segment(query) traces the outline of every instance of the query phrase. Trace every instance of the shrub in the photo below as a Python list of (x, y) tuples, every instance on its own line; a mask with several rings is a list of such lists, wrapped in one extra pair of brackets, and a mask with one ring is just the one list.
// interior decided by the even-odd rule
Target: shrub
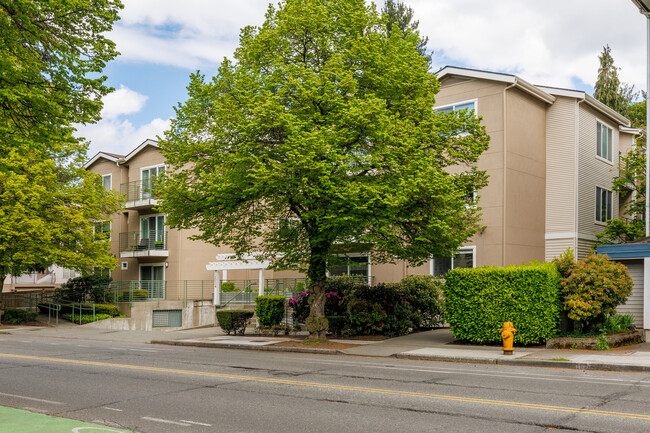
[[(347, 316), (347, 309), (346, 294), (354, 291), (355, 289), (364, 286), (356, 279), (345, 276), (327, 278), (325, 285), (326, 296), (325, 311), (325, 316)], [(288, 300), (287, 305), (292, 308), (292, 317), (295, 322), (304, 322), (309, 314), (309, 289)]]
[(238, 310), (225, 310), (221, 311), (217, 311), (216, 315), (218, 323), (222, 330), (229, 335), (231, 331), (235, 334), (244, 334), (248, 321), (252, 318), (254, 314), (252, 311)]
[(384, 327), (384, 321), (386, 317), (386, 312), (382, 309), (380, 303), (372, 302), (362, 299), (351, 299), (348, 304), (348, 314), (351, 327), (355, 332), (366, 335), (382, 331)]
[(444, 299), (442, 291), (443, 281), (439, 278), (426, 275), (410, 275), (403, 279), (398, 284), (411, 309), (411, 320), (415, 328), (432, 328), (440, 326), (444, 323)]
[[(561, 297), (565, 311), (570, 319), (580, 322), (583, 329), (595, 329), (597, 325), (603, 322), (608, 315), (614, 314), (617, 306), (624, 303), (631, 292), (633, 282), (628, 273), (627, 269), (623, 264), (611, 261), (606, 255), (589, 254), (589, 256), (579, 261), (565, 271), (565, 276), (561, 281)], [(554, 262), (560, 268), (566, 259), (562, 256)]]
[(118, 302), (122, 302), (139, 301), (148, 299), (149, 295), (148, 291), (145, 289), (132, 289), (134, 290), (124, 291), (118, 295)]
[(326, 316), (328, 321), (328, 328), (329, 332), (335, 335), (340, 335), (349, 325), (348, 316)]
[(631, 314), (619, 315), (621, 314), (615, 314), (607, 317), (604, 322), (600, 326), (600, 332), (607, 334), (613, 334), (635, 329), (635, 317)]
[(62, 318), (71, 321), (71, 322), (85, 324), (112, 318), (112, 316), (108, 314), (95, 314), (95, 317), (91, 314), (85, 314), (81, 315), (81, 323), (80, 320), (80, 316), (77, 314), (65, 313), (67, 314), (62, 314)]
[(91, 276), (79, 277), (70, 279), (59, 288), (55, 289), (54, 297), (57, 302), (62, 303), (81, 302), (79, 303), (90, 302), (103, 302), (105, 293), (108, 289), (110, 283), (112, 279), (108, 276), (90, 275)]
[[(408, 334), (414, 327), (412, 310), (400, 284), (379, 284), (373, 287), (365, 286), (357, 287), (356, 290), (348, 295), (348, 306), (355, 300), (361, 300), (379, 306), (379, 310), (384, 312), (384, 316), (381, 321), (382, 321), (381, 331), (388, 336), (396, 336)], [(358, 330), (358, 326), (352, 326), (353, 330)]]
[(31, 312), (20, 309), (7, 308), (2, 316), (2, 320), (15, 324), (21, 324), (19, 323), (34, 321), (37, 316), (37, 312)]
[(453, 334), (457, 339), (480, 343), (501, 341), (499, 330), (504, 322), (511, 321), (518, 331), (513, 340), (519, 344), (539, 343), (554, 336), (559, 319), (560, 307), (558, 290), (560, 275), (555, 265), (551, 263), (518, 266), (511, 266), (503, 268), (491, 267), (455, 269), (447, 273), (444, 287), (445, 301), (445, 318), (450, 325)]
[(98, 314), (106, 314), (111, 316), (112, 317), (116, 317), (120, 315), (119, 307), (115, 305), (109, 304), (95, 304), (95, 313)]
[(222, 282), (221, 287), (221, 291), (224, 292), (236, 292), (238, 291), (235, 286), (235, 283), (233, 282)]
[(261, 326), (270, 326), (279, 325), (283, 319), (285, 314), (285, 302), (286, 300), (284, 296), (259, 296), (254, 299), (256, 304), (255, 313)]

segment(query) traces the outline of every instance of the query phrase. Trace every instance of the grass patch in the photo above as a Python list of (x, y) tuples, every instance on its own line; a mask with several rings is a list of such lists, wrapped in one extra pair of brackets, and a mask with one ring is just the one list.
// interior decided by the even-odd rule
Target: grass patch
[(571, 360), (561, 357), (557, 358), (553, 358), (549, 359), (551, 361), (569, 361)]

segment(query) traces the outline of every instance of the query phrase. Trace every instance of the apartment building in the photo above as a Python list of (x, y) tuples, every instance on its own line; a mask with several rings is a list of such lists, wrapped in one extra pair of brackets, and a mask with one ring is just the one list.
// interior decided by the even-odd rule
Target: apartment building
[(501, 266), (526, 262), (552, 260), (568, 248), (573, 248), (578, 258), (585, 257), (596, 239), (595, 234), (603, 230), (606, 220), (618, 217), (623, 201), (611, 188), (613, 178), (617, 175), (619, 156), (631, 148), (638, 130), (631, 128), (629, 120), (584, 92), (550, 87), (533, 85), (514, 75), (497, 73), (454, 67), (446, 67), (438, 72), (441, 87), (435, 108), (442, 110), (472, 109), (479, 115), (491, 138), (490, 147), (480, 158), (478, 167), (485, 170), (490, 177), (488, 186), (478, 191), (485, 229), (466, 244), (465, 251), (473, 252), (476, 266), (488, 265)]

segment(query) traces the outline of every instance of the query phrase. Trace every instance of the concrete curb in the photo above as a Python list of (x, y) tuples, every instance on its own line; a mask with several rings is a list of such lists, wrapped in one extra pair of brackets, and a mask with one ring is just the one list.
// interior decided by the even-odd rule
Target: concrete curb
[(191, 341), (173, 340), (151, 340), (150, 344), (228, 349), (249, 350), (277, 352), (303, 353), (329, 355), (362, 356), (390, 357), (398, 359), (445, 362), (527, 367), (558, 368), (578, 370), (591, 370), (621, 372), (650, 373), (650, 366), (644, 366), (624, 364), (590, 363), (566, 361), (558, 361), (535, 359), (525, 359), (479, 358), (452, 356), (440, 356), (422, 355), (403, 353), (397, 353), (387, 356), (350, 354), (340, 350), (276, 346), (253, 346), (245, 344)]
[(347, 355), (343, 352), (335, 349), (327, 349), (305, 348), (297, 347), (275, 346), (270, 345), (266, 346), (255, 346), (242, 344), (230, 343), (202, 342), (178, 341), (152, 340), (149, 344), (156, 344), (178, 346), (203, 347), (212, 348), (251, 350), (263, 351), (282, 352), (307, 353), (316, 354), (339, 355)]
[(591, 363), (564, 361), (559, 361), (532, 359), (517, 359), (481, 358), (414, 355), (406, 353), (396, 353), (390, 357), (401, 359), (448, 362), (483, 364), (510, 366), (538, 367), (549, 368), (559, 368), (579, 370), (592, 370), (622, 372), (631, 372), (650, 373), (650, 366), (646, 366), (619, 364)]

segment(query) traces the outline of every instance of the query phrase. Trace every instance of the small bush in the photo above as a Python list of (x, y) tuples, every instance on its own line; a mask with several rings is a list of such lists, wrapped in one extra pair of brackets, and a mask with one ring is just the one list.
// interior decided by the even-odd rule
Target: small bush
[(366, 335), (382, 331), (384, 327), (384, 321), (386, 317), (386, 312), (382, 309), (380, 303), (372, 302), (362, 299), (352, 299), (348, 304), (348, 314), (351, 327), (355, 332)]
[(559, 319), (561, 306), (558, 291), (560, 275), (555, 265), (551, 263), (512, 266), (501, 268), (491, 267), (455, 269), (447, 273), (444, 288), (446, 302), (445, 317), (455, 338), (478, 343), (501, 342), (499, 330), (504, 322), (512, 322), (518, 331), (514, 338), (515, 343), (526, 344), (542, 342), (554, 336)]
[(561, 298), (565, 309), (569, 318), (580, 323), (580, 327), (588, 330), (597, 328), (599, 324), (603, 323), (606, 317), (615, 313), (615, 308), (619, 305), (625, 303), (631, 291), (633, 284), (625, 265), (612, 261), (605, 255), (592, 254), (572, 265), (568, 265), (568, 257), (572, 259), (572, 253), (568, 251), (555, 261), (556, 265), (561, 269), (565, 276), (561, 281)]
[(37, 316), (37, 312), (31, 312), (20, 309), (7, 308), (2, 316), (3, 320), (14, 324), (18, 324), (26, 322), (34, 321)]
[(349, 321), (347, 316), (326, 316), (328, 321), (328, 328), (329, 332), (337, 336), (342, 334), (345, 329), (349, 327)]
[(621, 314), (615, 314), (607, 317), (605, 321), (600, 325), (600, 330), (601, 332), (609, 335), (635, 329), (635, 317), (631, 314), (619, 315)]
[(236, 292), (238, 291), (235, 286), (235, 283), (233, 282), (223, 282), (221, 285), (221, 291), (224, 292)]
[[(111, 316), (112, 317), (118, 317), (120, 314), (119, 307), (115, 305), (109, 304), (95, 304), (95, 313), (98, 314), (106, 314)], [(93, 305), (88, 305), (91, 306)]]
[(283, 319), (285, 314), (285, 302), (286, 300), (284, 296), (259, 296), (254, 299), (256, 304), (255, 313), (261, 326), (270, 326), (279, 325)]
[(411, 309), (410, 321), (412, 321), (415, 328), (432, 328), (441, 326), (444, 322), (444, 298), (442, 290), (443, 282), (440, 278), (426, 275), (410, 275), (397, 283), (403, 294)]
[(148, 299), (149, 295), (148, 291), (145, 289), (136, 289), (132, 290), (123, 292), (118, 295), (118, 302), (124, 302), (139, 301)]
[[(112, 316), (108, 314), (95, 314), (95, 317), (91, 314), (82, 314), (81, 317), (81, 324), (85, 324), (112, 318)], [(80, 318), (78, 314), (67, 313), (62, 315), (62, 318), (70, 321), (76, 323), (80, 323)]]
[(217, 311), (216, 315), (218, 323), (222, 330), (229, 335), (231, 331), (235, 334), (244, 334), (248, 321), (252, 318), (254, 314), (252, 311), (238, 310), (225, 310), (221, 311)]

